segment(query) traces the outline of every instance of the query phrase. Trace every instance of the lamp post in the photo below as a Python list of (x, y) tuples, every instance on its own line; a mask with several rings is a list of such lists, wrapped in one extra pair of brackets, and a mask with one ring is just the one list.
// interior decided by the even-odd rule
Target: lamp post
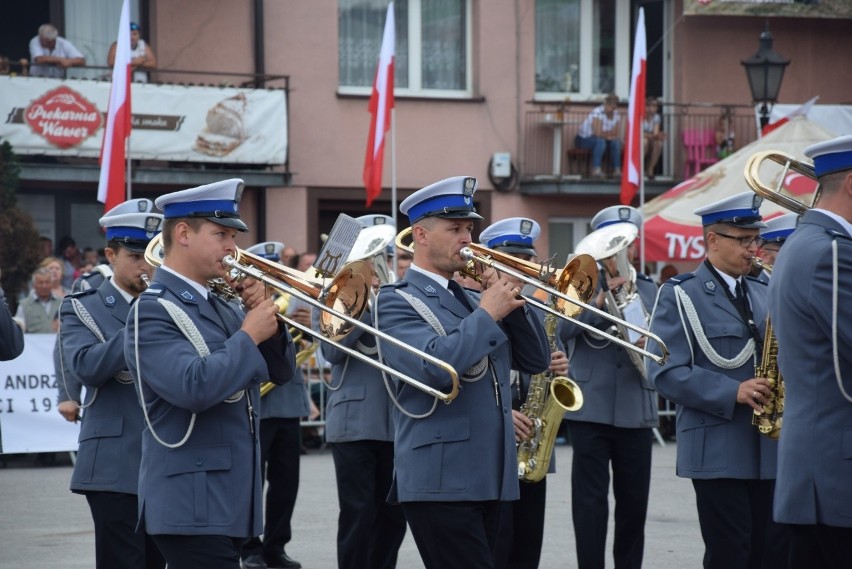
[(760, 110), (760, 124), (762, 129), (769, 122), (769, 112), (768, 103), (776, 103), (786, 66), (791, 62), (772, 49), (773, 39), (767, 20), (765, 29), (760, 36), (758, 53), (740, 62), (745, 68), (753, 100), (762, 104)]

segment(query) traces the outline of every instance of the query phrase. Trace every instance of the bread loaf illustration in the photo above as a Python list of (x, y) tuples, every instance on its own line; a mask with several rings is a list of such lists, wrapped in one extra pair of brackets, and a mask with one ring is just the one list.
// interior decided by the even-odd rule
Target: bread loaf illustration
[(245, 116), (247, 104), (246, 97), (242, 92), (234, 96), (224, 99), (208, 110), (206, 117), (206, 128), (197, 136), (195, 150), (201, 153), (219, 157), (227, 155), (240, 145), (246, 139), (245, 122)]

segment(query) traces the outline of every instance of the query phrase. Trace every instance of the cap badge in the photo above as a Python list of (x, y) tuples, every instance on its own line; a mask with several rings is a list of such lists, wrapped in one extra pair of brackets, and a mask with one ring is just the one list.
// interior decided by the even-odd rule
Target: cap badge
[(145, 219), (145, 230), (147, 235), (149, 236), (157, 232), (159, 228), (161, 221), (158, 217), (150, 216)]
[(631, 216), (630, 213), (631, 215), (630, 209), (626, 207), (619, 208), (618, 215), (618, 216), (621, 221), (629, 221)]
[(533, 222), (528, 219), (523, 219), (520, 223), (520, 233), (523, 235), (530, 235), (532, 231), (533, 227)]
[(473, 195), (476, 182), (476, 179), (472, 177), (465, 177), (463, 184), (463, 194), (467, 199)]
[(148, 204), (146, 199), (142, 199), (137, 202), (137, 204), (138, 212), (141, 213), (146, 212), (148, 208)]
[(265, 254), (270, 255), (274, 255), (275, 253), (275, 244), (271, 243), (266, 243), (264, 247)]
[(752, 205), (752, 209), (759, 209), (763, 201), (763, 197), (760, 196), (756, 194), (753, 196)]
[(385, 217), (381, 216), (375, 216), (373, 219), (373, 225), (379, 225), (386, 224), (387, 220)]

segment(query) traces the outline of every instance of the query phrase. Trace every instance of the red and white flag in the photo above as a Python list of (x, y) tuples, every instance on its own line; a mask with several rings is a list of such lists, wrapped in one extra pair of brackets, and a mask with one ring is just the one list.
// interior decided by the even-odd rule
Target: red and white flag
[(642, 140), (643, 134), (643, 124), (645, 109), (646, 75), (647, 52), (644, 9), (640, 7), (637, 24), (630, 85), (627, 124), (627, 132), (623, 162), (620, 199), (621, 204), (630, 205), (640, 185), (643, 172)]
[(799, 116), (806, 116), (819, 98), (819, 96), (815, 96), (786, 115), (776, 120), (772, 120), (765, 126), (761, 130), (761, 137), (766, 135), (788, 122), (793, 118)]
[(111, 87), (107, 111), (107, 117), (101, 149), (100, 162), (101, 168), (98, 189), (98, 201), (104, 203), (106, 212), (126, 200), (126, 174), (125, 170), (126, 150), (126, 141), (131, 129), (130, 50), (130, 24), (128, 0), (124, 0), (120, 17)]
[(382, 187), (383, 159), (385, 134), (390, 129), (391, 111), (394, 105), (394, 67), (395, 37), (393, 1), (388, 7), (377, 70), (369, 106), (369, 111), (372, 115), (363, 173), (363, 179), (366, 191), (366, 204), (368, 208), (374, 199), (380, 195)]

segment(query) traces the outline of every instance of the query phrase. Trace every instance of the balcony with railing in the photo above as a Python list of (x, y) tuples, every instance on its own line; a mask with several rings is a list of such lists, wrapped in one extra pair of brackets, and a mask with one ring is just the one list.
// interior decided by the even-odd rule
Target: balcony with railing
[[(571, 104), (563, 105), (545, 105), (537, 104), (525, 112), (523, 130), (523, 153), (520, 166), (521, 191), (530, 194), (565, 193), (617, 193), (620, 180), (613, 177), (614, 167), (605, 155), (603, 164), (604, 178), (592, 177), (591, 152), (577, 147), (575, 139), (583, 122), (596, 105)], [(757, 130), (753, 107), (744, 105), (677, 104), (664, 103), (660, 105), (661, 130), (666, 134), (662, 144), (662, 154), (654, 172), (646, 172), (646, 191), (651, 195), (657, 195), (695, 174), (757, 138)], [(628, 108), (620, 107), (622, 135)]]

